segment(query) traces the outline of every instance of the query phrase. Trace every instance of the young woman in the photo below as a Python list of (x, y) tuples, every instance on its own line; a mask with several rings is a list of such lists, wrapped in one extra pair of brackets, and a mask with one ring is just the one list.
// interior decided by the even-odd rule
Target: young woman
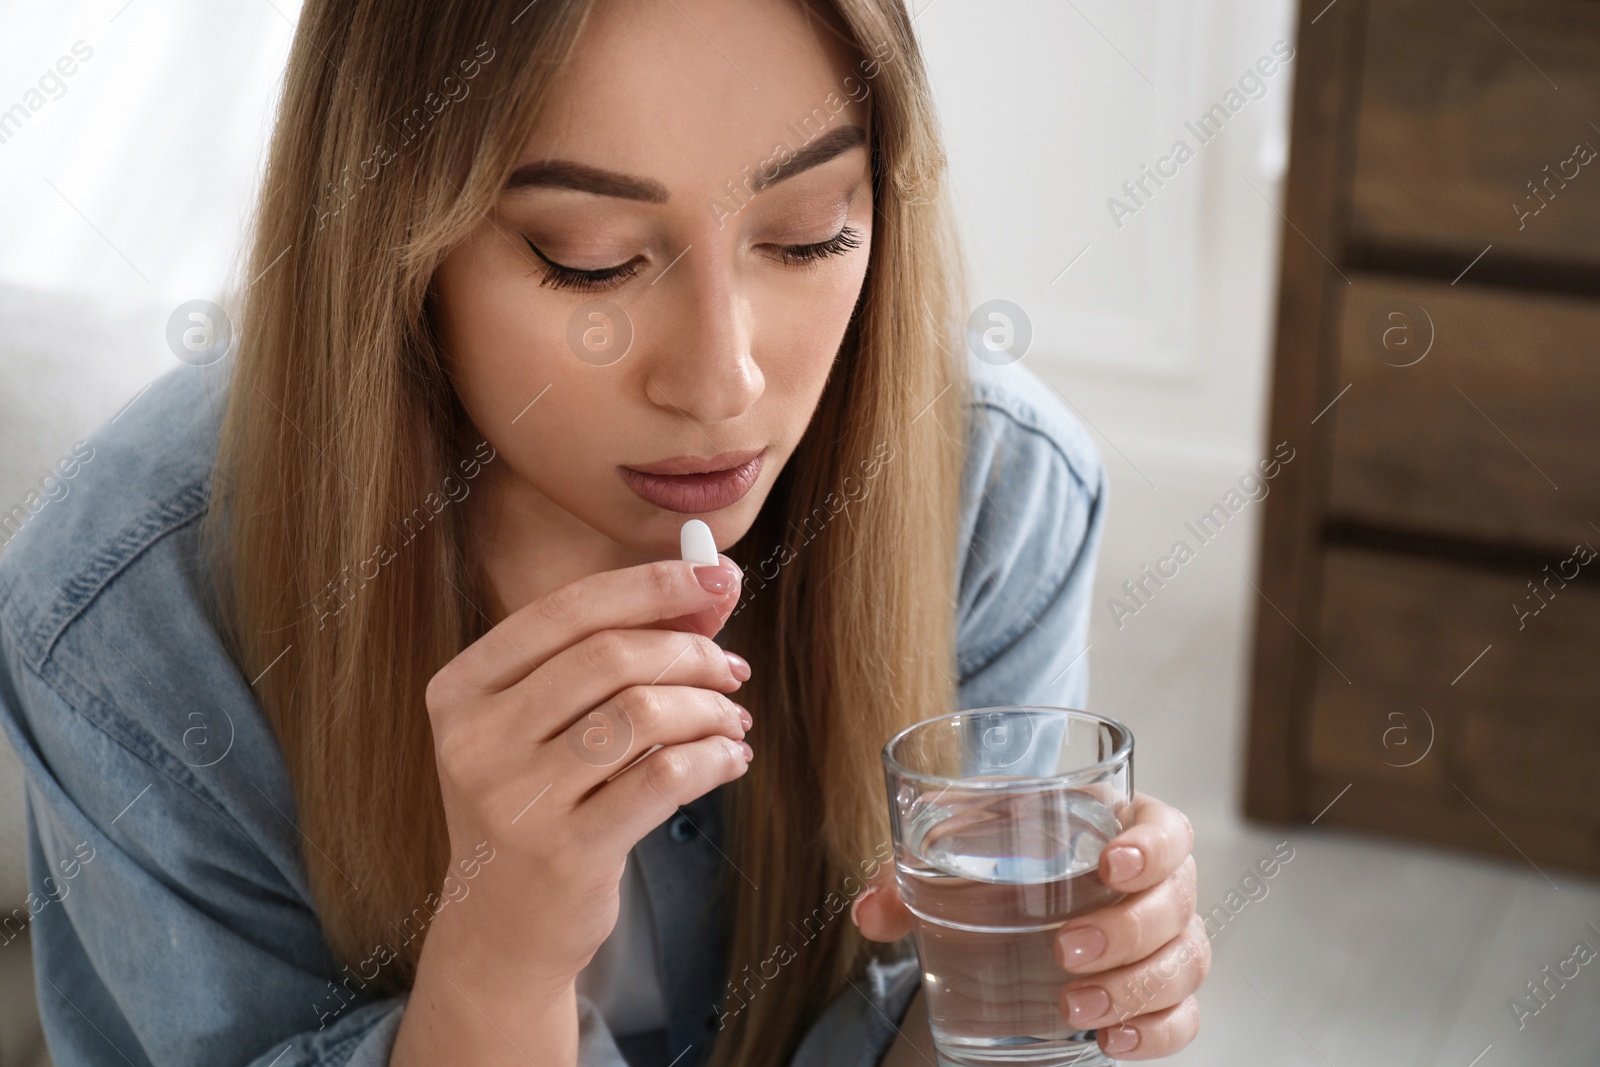
[[(102, 429), (69, 497), (31, 521), (0, 564), (1, 717), (29, 772), (31, 923), (42, 1011), (56, 1065), (872, 1064), (926, 1041), (907, 914), (893, 887), (879, 750), (896, 729), (958, 706), (1083, 701), (1087, 611), (1105, 495), (1095, 448), (1033, 376), (964, 355), (965, 302), (927, 76), (899, 0), (308, 1), (300, 18), (243, 284), (238, 351), (211, 369), (178, 368)], [(1208, 946), (1193, 916), (1195, 877), (1187, 819), (1143, 796), (1101, 865), (1123, 902), (1069, 923), (1060, 936), (1062, 1012), (1118, 1057), (1159, 1058), (1193, 1038)], [(726, 551), (715, 566), (679, 560), (679, 529), (698, 516)]]

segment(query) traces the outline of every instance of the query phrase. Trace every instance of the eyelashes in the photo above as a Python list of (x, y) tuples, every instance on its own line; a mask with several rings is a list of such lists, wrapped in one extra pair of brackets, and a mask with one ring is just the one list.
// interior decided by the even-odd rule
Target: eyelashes
[(790, 265), (804, 265), (832, 256), (842, 254), (860, 247), (863, 239), (863, 233), (847, 225), (839, 233), (825, 241), (807, 245), (791, 246), (778, 246), (780, 258)]
[[(598, 291), (617, 287), (638, 273), (644, 264), (641, 256), (618, 266), (593, 270), (581, 270), (567, 267), (550, 260), (528, 238), (523, 239), (538, 258), (542, 277), (539, 284), (552, 288), (585, 291)], [(807, 268), (827, 258), (843, 254), (861, 247), (865, 235), (853, 227), (845, 226), (839, 233), (824, 241), (803, 245), (776, 245), (779, 261), (794, 268)]]
[(580, 270), (563, 266), (549, 259), (525, 236), (525, 241), (540, 261), (539, 266), (542, 273), (541, 285), (559, 289), (571, 289), (583, 291), (596, 291), (612, 288), (638, 273), (642, 264), (638, 258), (615, 267), (593, 270)]

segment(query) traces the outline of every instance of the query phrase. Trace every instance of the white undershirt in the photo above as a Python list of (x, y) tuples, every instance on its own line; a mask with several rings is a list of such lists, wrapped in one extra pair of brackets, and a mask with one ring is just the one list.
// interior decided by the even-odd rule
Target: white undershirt
[(586, 967), (576, 977), (576, 991), (594, 1002), (614, 1036), (623, 1036), (666, 1027), (667, 1015), (659, 978), (654, 925), (644, 881), (638, 862), (630, 851), (619, 886), (620, 906), (617, 924)]

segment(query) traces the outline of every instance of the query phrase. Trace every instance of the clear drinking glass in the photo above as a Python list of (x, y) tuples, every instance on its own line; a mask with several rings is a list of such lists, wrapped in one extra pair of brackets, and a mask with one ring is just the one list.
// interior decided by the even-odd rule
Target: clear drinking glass
[(1098, 879), (1098, 859), (1107, 841), (1121, 831), (1131, 801), (1133, 736), (1125, 725), (1087, 712), (1055, 707), (1012, 706), (967, 710), (921, 722), (890, 738), (884, 753), (899, 891), (912, 913), (931, 1028), (941, 1067), (1103, 1067), (1112, 1063), (1096, 1045), (1093, 1031), (1077, 1031), (1061, 1013), (1061, 986), (1071, 977), (1058, 963), (1052, 941), (1066, 920), (1122, 899)]

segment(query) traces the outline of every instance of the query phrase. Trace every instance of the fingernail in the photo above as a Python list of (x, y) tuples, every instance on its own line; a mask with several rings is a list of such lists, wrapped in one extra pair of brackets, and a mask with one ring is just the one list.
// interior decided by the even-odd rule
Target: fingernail
[(1110, 881), (1120, 883), (1129, 881), (1138, 875), (1144, 868), (1144, 857), (1138, 848), (1128, 846), (1119, 846), (1107, 852), (1107, 867)]
[(1084, 926), (1065, 931), (1058, 938), (1058, 958), (1064, 970), (1071, 971), (1100, 957), (1108, 945), (1104, 934), (1099, 928), (1092, 926)]
[(1119, 1026), (1104, 1031), (1106, 1036), (1104, 1048), (1106, 1052), (1113, 1055), (1126, 1053), (1135, 1049), (1139, 1042), (1139, 1032), (1131, 1026)]
[(730, 669), (735, 679), (741, 682), (748, 680), (751, 676), (751, 669), (749, 663), (742, 657), (735, 653), (725, 650), (725, 654), (729, 663)]
[(738, 743), (742, 751), (745, 760), (748, 764), (753, 758), (753, 750), (750, 745), (741, 740)]
[(734, 578), (727, 567), (720, 563), (715, 566), (698, 566), (694, 568), (694, 573), (697, 579), (704, 589), (714, 594), (723, 595), (732, 589), (734, 582)]
[(859, 927), (858, 909), (863, 901), (877, 891), (875, 887), (868, 887), (854, 899), (851, 905), (850, 912), (850, 916), (853, 923)]
[(735, 703), (735, 706), (738, 710), (741, 723), (744, 729), (748, 731), (753, 726), (753, 720), (748, 710), (743, 706)]
[(1086, 1028), (1089, 1023), (1105, 1015), (1110, 1011), (1111, 999), (1105, 990), (1097, 986), (1088, 986), (1071, 989), (1066, 993), (1070, 1021), (1082, 1028)]

